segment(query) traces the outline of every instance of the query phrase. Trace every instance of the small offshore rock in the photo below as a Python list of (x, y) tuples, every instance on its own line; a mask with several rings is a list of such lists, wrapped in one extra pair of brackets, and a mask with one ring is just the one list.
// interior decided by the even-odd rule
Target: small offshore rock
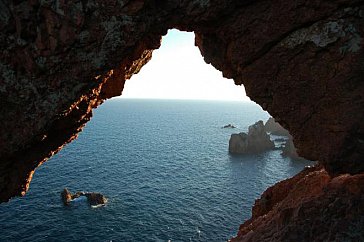
[(235, 126), (231, 124), (228, 124), (222, 127), (223, 128), (237, 128)]
[(82, 196), (86, 197), (89, 204), (89, 205), (93, 206), (104, 205), (107, 203), (107, 199), (103, 194), (94, 192), (81, 192), (79, 191), (74, 194), (72, 194), (66, 187), (61, 193), (61, 197), (64, 204), (65, 205), (70, 205), (70, 202), (77, 198), (81, 197)]
[(72, 195), (67, 188), (63, 188), (65, 189), (61, 192), (61, 198), (64, 204), (65, 205), (69, 205), (69, 204), (72, 200), (72, 198), (73, 200)]

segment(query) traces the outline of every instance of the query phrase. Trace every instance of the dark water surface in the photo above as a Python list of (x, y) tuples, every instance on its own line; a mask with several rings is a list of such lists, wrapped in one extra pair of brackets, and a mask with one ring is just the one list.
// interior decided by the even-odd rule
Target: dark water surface
[[(254, 156), (230, 156), (227, 151), (230, 134), (247, 130), (249, 125), (260, 119), (266, 121), (270, 115), (256, 105), (239, 102), (136, 100), (112, 99), (96, 109), (93, 117), (77, 140), (66, 146), (61, 152), (37, 169), (29, 191), (24, 198), (16, 198), (5, 204), (0, 204), (0, 241), (168, 241), (224, 241), (236, 234), (239, 224), (250, 217), (252, 204), (265, 189), (278, 181), (294, 175), (311, 162), (307, 161), (292, 161), (287, 158), (282, 158), (278, 150), (268, 152)], [(69, 207), (64, 207), (60, 200), (60, 191), (66, 186), (72, 191), (92, 191), (101, 192), (109, 198), (109, 202), (105, 207), (91, 208), (84, 202), (75, 202)], [(228, 122), (237, 125), (238, 129), (222, 129)]]

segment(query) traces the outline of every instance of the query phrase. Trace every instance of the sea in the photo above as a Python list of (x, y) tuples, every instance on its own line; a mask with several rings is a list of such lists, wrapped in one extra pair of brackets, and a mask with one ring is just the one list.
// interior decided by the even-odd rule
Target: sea
[[(248, 126), (259, 120), (265, 121), (271, 116), (253, 102), (226, 101), (127, 99), (116, 98), (107, 101), (95, 110), (93, 117), (76, 140), (66, 146), (57, 154), (36, 170), (28, 192), (24, 197), (13, 198), (10, 202), (0, 204), (0, 241), (198, 241), (226, 241), (237, 233), (239, 226), (251, 216), (251, 209), (254, 202), (268, 187), (281, 180), (291, 177), (313, 162), (305, 160), (294, 160), (282, 157), (280, 150), (274, 150), (255, 155), (232, 155), (228, 153), (229, 138), (232, 133), (247, 132)], [(64, 206), (59, 195), (65, 187), (72, 192), (80, 191), (99, 192), (105, 195), (108, 199), (106, 206), (95, 208), (89, 206), (85, 200), (71, 202), (71, 206)], [(221, 128), (228, 124), (233, 124), (237, 128)]]

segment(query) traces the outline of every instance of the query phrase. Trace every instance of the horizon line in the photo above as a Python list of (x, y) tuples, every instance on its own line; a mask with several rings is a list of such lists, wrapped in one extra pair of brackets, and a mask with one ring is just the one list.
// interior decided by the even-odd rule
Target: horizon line
[(127, 97), (120, 95), (121, 96), (112, 97), (112, 99), (125, 99), (144, 100), (169, 100), (194, 101), (225, 101), (238, 102), (255, 103), (254, 101), (245, 99), (238, 100), (240, 99), (215, 99), (197, 98), (174, 98), (164, 97), (166, 98), (160, 97)]

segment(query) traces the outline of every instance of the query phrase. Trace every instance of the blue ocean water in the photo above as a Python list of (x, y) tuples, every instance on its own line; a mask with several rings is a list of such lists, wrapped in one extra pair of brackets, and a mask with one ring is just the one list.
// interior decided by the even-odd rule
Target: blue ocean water
[[(189, 241), (225, 241), (236, 234), (241, 223), (250, 217), (253, 203), (265, 189), (278, 181), (290, 177), (312, 163), (308, 161), (293, 161), (288, 158), (282, 158), (279, 150), (270, 151), (259, 155), (231, 156), (228, 152), (228, 143), (231, 133), (246, 131), (249, 125), (260, 119), (267, 120), (269, 115), (256, 104), (237, 102), (206, 101), (145, 100), (111, 99), (94, 111), (94, 116), (77, 139), (40, 167), (34, 175), (29, 191), (25, 197), (12, 199), (9, 203), (0, 204), (0, 241)], [(81, 201), (65, 208), (60, 199), (60, 192), (65, 186), (73, 192), (80, 191), (91, 191), (100, 192), (109, 198), (109, 202), (105, 207), (91, 208)], [(238, 129), (222, 129), (221, 127), (230, 123), (236, 125)]]

